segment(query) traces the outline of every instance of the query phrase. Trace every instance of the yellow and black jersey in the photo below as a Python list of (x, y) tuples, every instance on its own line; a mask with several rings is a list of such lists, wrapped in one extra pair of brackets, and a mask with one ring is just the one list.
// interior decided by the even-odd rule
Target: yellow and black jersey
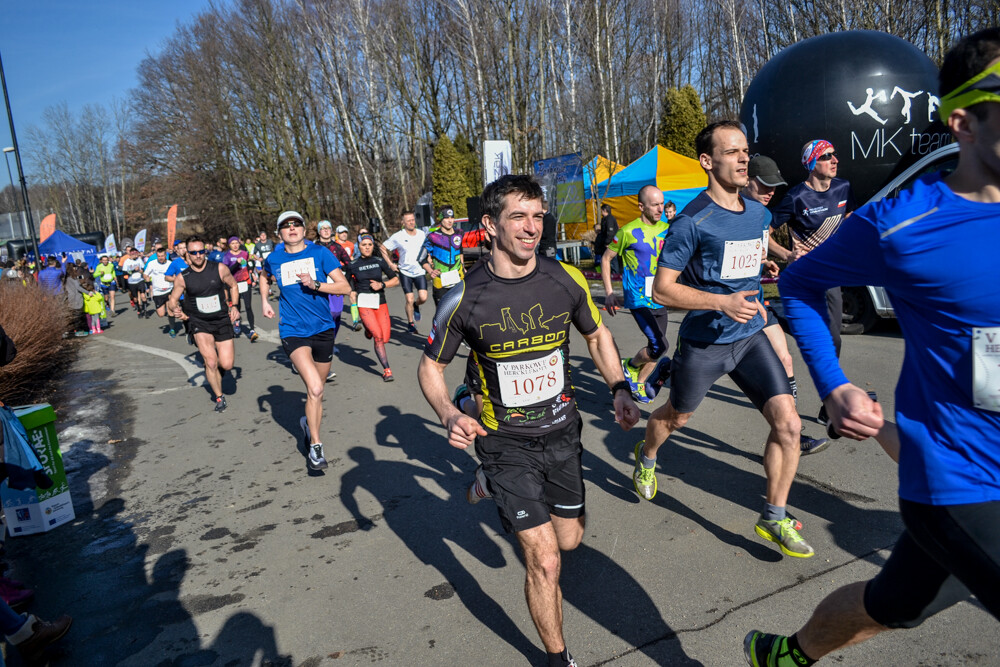
[(577, 413), (569, 365), (569, 330), (571, 322), (584, 336), (595, 332), (601, 324), (600, 315), (590, 296), (586, 281), (577, 269), (549, 258), (538, 257), (535, 270), (524, 278), (504, 279), (494, 274), (487, 262), (477, 266), (441, 300), (424, 354), (436, 362), (450, 363), (464, 339), (477, 359), (485, 404), (480, 420), (488, 431), (517, 435), (538, 435), (568, 424)]

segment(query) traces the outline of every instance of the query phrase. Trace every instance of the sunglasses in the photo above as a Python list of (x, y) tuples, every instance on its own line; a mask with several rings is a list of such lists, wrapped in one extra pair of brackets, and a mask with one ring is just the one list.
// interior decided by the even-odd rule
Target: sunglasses
[(822, 155), (817, 158), (817, 161), (829, 161), (835, 158), (839, 158), (837, 152), (827, 153)]
[(283, 229), (287, 229), (293, 227), (304, 227), (304, 223), (299, 220), (290, 220), (281, 223), (278, 227), (279, 230)]
[(192, 250), (188, 250), (188, 254), (196, 256), (205, 255), (208, 251), (204, 249), (196, 251)]

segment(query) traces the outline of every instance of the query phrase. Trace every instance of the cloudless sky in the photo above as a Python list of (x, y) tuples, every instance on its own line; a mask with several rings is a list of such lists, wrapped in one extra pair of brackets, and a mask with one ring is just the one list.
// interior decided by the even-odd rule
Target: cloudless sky
[[(101, 104), (108, 108), (114, 98), (124, 98), (137, 82), (136, 73), (139, 63), (149, 54), (157, 54), (179, 24), (189, 24), (198, 13), (208, 8), (210, 0), (0, 0), (0, 48), (14, 122), (20, 148), (24, 151), (30, 125), (42, 126), (42, 113), (46, 108), (65, 102), (74, 116), (87, 104)], [(6, 114), (0, 109), (0, 148), (12, 145)], [(31, 163), (24, 165), (30, 182)], [(29, 162), (31, 156), (25, 153), (22, 160)]]

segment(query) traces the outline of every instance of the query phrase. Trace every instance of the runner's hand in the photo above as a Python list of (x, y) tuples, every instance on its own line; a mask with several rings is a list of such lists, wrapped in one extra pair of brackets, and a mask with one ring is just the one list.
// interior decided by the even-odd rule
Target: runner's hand
[(864, 440), (878, 434), (884, 423), (881, 405), (870, 398), (866, 391), (848, 382), (836, 388), (824, 400), (832, 424), (837, 432), (844, 436), (857, 440)]
[(316, 290), (316, 284), (313, 277), (310, 273), (298, 273), (297, 276), (302, 286), (308, 289), (312, 290)]
[(606, 311), (609, 315), (613, 317), (619, 307), (617, 301), (616, 294), (612, 293), (605, 296), (605, 307)]
[(486, 437), (487, 433), (479, 422), (466, 415), (456, 412), (453, 416), (449, 418), (446, 424), (446, 428), (448, 432), (448, 441), (450, 445), (459, 449), (466, 449), (469, 445), (473, 444), (477, 435)]
[(763, 312), (763, 306), (756, 300), (748, 300), (747, 297), (758, 295), (758, 290), (751, 291), (741, 291), (725, 296), (721, 311), (726, 315), (735, 321), (741, 324), (745, 323), (752, 319), (759, 312)]
[(641, 415), (639, 410), (631, 396), (621, 392), (616, 392), (614, 400), (615, 419), (624, 431), (630, 430), (639, 420)]
[(765, 259), (763, 263), (765, 274), (770, 277), (776, 277), (779, 273), (780, 270), (778, 264), (774, 261)]
[(265, 317), (270, 319), (274, 317), (275, 314), (272, 306), (266, 300), (262, 305), (262, 313)]

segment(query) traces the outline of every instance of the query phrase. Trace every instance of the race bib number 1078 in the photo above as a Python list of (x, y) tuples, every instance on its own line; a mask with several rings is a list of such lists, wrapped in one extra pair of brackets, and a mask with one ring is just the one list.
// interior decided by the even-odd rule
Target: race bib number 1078
[(505, 407), (519, 407), (537, 404), (555, 397), (562, 392), (564, 384), (564, 370), (561, 350), (555, 350), (551, 354), (535, 360), (519, 362), (498, 362), (497, 369), (501, 398)]

